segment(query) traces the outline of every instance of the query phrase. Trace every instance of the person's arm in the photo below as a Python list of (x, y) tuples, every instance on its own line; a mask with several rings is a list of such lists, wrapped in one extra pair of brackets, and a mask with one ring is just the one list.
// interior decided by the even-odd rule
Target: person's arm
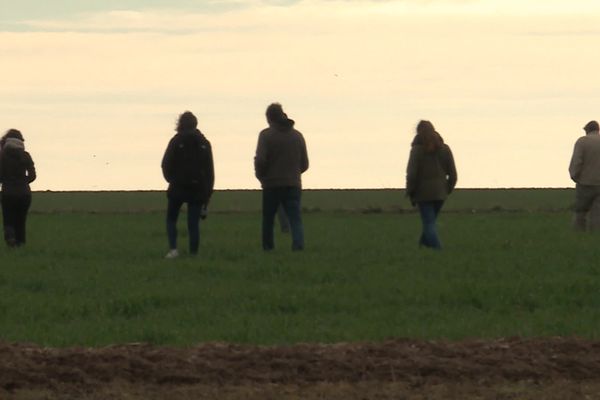
[(451, 149), (447, 145), (448, 154), (447, 165), (446, 169), (447, 177), (448, 189), (448, 193), (450, 193), (454, 190), (457, 180), (457, 172), (453, 156)]
[(28, 183), (31, 183), (36, 180), (37, 176), (35, 166), (33, 161), (29, 153), (26, 153), (27, 160), (26, 158), (27, 165), (26, 168)]
[(303, 136), (300, 134), (302, 146), (301, 152), (302, 150), (301, 157), (301, 173), (303, 173), (308, 170), (309, 166), (309, 162), (308, 158), (307, 151), (306, 143)]
[(415, 194), (418, 182), (418, 167), (419, 151), (414, 145), (411, 149), (407, 166), (406, 181), (406, 194), (412, 201)]
[(212, 148), (209, 142), (207, 142), (208, 157), (207, 164), (207, 177), (208, 181), (207, 183), (208, 187), (207, 196), (208, 194), (207, 203), (208, 203), (211, 197), (214, 190), (215, 175), (214, 172), (214, 163), (213, 159)]
[(161, 163), (161, 167), (164, 179), (168, 182), (171, 183), (173, 176), (172, 168), (173, 162), (173, 140), (171, 140), (168, 145), (166, 149)]
[(569, 173), (571, 178), (574, 182), (578, 182), (581, 172), (583, 164), (583, 153), (581, 143), (579, 139), (575, 144), (572, 156), (569, 167)]
[(265, 175), (267, 164), (267, 154), (266, 135), (263, 131), (259, 135), (255, 156), (254, 161), (255, 175), (260, 182)]

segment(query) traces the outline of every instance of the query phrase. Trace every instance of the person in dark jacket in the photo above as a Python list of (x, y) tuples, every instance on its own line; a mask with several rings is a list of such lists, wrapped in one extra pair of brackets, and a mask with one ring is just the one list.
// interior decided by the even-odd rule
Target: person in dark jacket
[(162, 160), (162, 169), (164, 178), (169, 184), (167, 192), (168, 206), (166, 223), (169, 247), (166, 258), (175, 258), (179, 256), (177, 245), (177, 219), (183, 203), (187, 203), (187, 222), (189, 238), (189, 253), (195, 256), (198, 252), (200, 236), (199, 227), (199, 220), (206, 217), (206, 211), (214, 188), (214, 170), (212, 150), (210, 143), (206, 138), (197, 128), (197, 119), (192, 112), (186, 111), (179, 117), (176, 129), (176, 133), (169, 143)]
[(29, 153), (25, 151), (24, 140), (22, 133), (15, 129), (10, 129), (0, 141), (0, 183), (2, 183), (2, 191), (1, 196), (4, 232), (4, 238), (9, 247), (18, 247), (26, 244), (26, 221), (32, 198), (29, 184), (36, 179), (36, 172), (33, 161)]
[(407, 168), (406, 183), (406, 191), (413, 205), (418, 207), (422, 222), (423, 228), (419, 243), (422, 246), (435, 249), (441, 249), (441, 243), (437, 234), (436, 221), (444, 202), (455, 187), (457, 180), (457, 173), (452, 153), (449, 146), (445, 144), (441, 136), (435, 129), (431, 122), (421, 120), (417, 126), (417, 132), (412, 144)]
[(266, 117), (269, 127), (260, 132), (254, 161), (255, 174), (263, 189), (262, 196), (262, 245), (265, 252), (274, 249), (274, 221), (278, 208), (281, 204), (288, 218), (291, 229), (293, 250), (304, 250), (304, 234), (301, 216), (301, 176), (309, 167), (306, 144), (303, 135), (293, 127), (295, 122), (287, 117), (279, 103), (273, 103), (266, 109)]

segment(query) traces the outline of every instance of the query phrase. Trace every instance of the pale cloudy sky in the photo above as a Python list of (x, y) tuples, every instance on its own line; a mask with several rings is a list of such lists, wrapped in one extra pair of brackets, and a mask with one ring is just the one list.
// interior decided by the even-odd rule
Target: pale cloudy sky
[(21, 128), (40, 175), (35, 190), (164, 189), (159, 163), (179, 113), (189, 109), (198, 116), (200, 128), (213, 143), (218, 188), (259, 188), (251, 167), (258, 133), (265, 126), (264, 111), (269, 102), (280, 101), (307, 139), (311, 168), (304, 176), (305, 188), (354, 188), (403, 187), (409, 146), (419, 119), (430, 119), (452, 148), (459, 168), (459, 187), (571, 187), (567, 168), (574, 141), (583, 133), (581, 127), (590, 119), (600, 119), (600, 59), (598, 53), (600, 2), (581, 0), (387, 0), (231, 0), (227, 1), (153, 0), (40, 0), (0, 1), (0, 129)]

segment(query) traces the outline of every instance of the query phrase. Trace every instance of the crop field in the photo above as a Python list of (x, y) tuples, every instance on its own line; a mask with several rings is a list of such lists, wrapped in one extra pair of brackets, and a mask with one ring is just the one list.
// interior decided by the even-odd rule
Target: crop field
[(600, 398), (600, 234), (578, 234), (570, 230), (572, 189), (458, 190), (447, 203), (438, 223), (444, 251), (436, 252), (417, 248), (420, 220), (400, 190), (306, 191), (303, 196), (306, 251), (291, 253), (289, 236), (276, 231), (276, 250), (265, 254), (260, 247), (260, 191), (222, 191), (215, 194), (208, 219), (201, 224), (201, 251), (197, 257), (188, 257), (184, 218), (180, 222), (180, 248), (184, 254), (177, 260), (162, 259), (167, 249), (164, 222), (165, 196), (160, 192), (36, 193), (29, 220), (27, 247), (15, 250), (0, 248), (0, 399), (139, 399), (154, 398), (391, 399), (441, 399)]

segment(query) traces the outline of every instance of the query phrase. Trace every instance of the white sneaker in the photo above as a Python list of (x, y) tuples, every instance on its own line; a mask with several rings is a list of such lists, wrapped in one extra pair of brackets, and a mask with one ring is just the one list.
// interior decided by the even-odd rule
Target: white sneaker
[(165, 259), (173, 259), (178, 257), (179, 255), (179, 253), (177, 249), (172, 249), (166, 254)]

